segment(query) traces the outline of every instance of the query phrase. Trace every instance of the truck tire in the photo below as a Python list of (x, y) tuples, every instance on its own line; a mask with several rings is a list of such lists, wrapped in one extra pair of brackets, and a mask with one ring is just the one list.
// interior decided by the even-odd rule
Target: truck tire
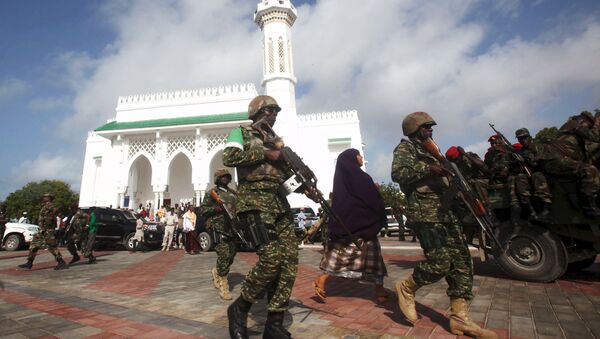
[(545, 229), (535, 226), (524, 226), (515, 230), (509, 229), (505, 229), (500, 236), (502, 244), (510, 243), (505, 253), (499, 256), (496, 261), (503, 271), (512, 278), (521, 280), (537, 282), (551, 282), (563, 275), (567, 269), (568, 263), (568, 255), (565, 247), (560, 238)]
[(135, 236), (135, 232), (132, 232), (126, 236), (123, 242), (123, 244), (126, 250), (129, 251), (133, 251), (133, 239)]
[(4, 240), (4, 244), (5, 250), (10, 251), (15, 251), (21, 248), (25, 243), (25, 242), (22, 236), (17, 234), (12, 234), (7, 236), (5, 242)]
[(200, 245), (200, 247), (203, 252), (207, 252), (213, 249), (214, 242), (212, 238), (209, 233), (205, 232), (201, 232), (198, 236), (198, 241)]
[(569, 264), (567, 270), (569, 272), (578, 272), (582, 270), (584, 270), (592, 265), (596, 261), (597, 255), (593, 255), (595, 256), (586, 259), (570, 263)]

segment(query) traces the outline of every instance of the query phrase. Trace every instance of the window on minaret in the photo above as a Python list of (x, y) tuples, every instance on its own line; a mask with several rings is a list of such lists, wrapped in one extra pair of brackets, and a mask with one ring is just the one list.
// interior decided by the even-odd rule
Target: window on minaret
[(281, 72), (285, 72), (285, 60), (284, 55), (285, 57), (283, 40), (280, 36), (278, 43), (279, 63), (279, 71)]
[(274, 58), (273, 43), (272, 39), (269, 39), (268, 46), (269, 67), (269, 73), (274, 73)]

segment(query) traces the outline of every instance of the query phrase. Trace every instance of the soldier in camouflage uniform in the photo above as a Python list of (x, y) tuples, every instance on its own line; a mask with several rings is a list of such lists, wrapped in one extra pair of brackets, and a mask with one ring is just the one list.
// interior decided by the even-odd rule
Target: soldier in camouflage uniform
[(40, 231), (34, 235), (30, 245), (27, 263), (19, 265), (17, 267), (31, 269), (38, 250), (43, 247), (47, 247), (49, 252), (53, 255), (58, 264), (53, 268), (56, 270), (68, 268), (57, 247), (58, 243), (54, 236), (55, 222), (55, 217), (56, 211), (52, 203), (53, 196), (47, 193), (43, 195), (42, 207), (39, 213), (38, 221), (40, 229)]
[(541, 143), (534, 141), (527, 128), (520, 128), (515, 133), (516, 138), (522, 146), (521, 154), (527, 162), (527, 164), (532, 171), (531, 178), (531, 183), (533, 187), (533, 195), (538, 199), (541, 204), (540, 213), (539, 217), (546, 217), (549, 213), (548, 209), (552, 202), (552, 196), (545, 176), (543, 172), (541, 172), (542, 163), (549, 157), (547, 147)]
[(593, 218), (600, 217), (600, 211), (596, 204), (596, 198), (597, 194), (600, 189), (600, 179), (598, 169), (590, 163), (589, 155), (585, 147), (586, 143), (591, 142), (600, 142), (600, 130), (592, 128), (595, 122), (593, 116), (590, 112), (584, 111), (579, 115), (571, 117), (559, 130), (558, 136), (553, 139), (549, 145), (549, 159), (545, 160), (542, 165), (544, 171), (550, 174), (562, 176), (574, 177), (579, 180), (581, 189), (581, 207), (585, 215)]
[(219, 290), (219, 296), (225, 300), (232, 300), (229, 288), (227, 277), (237, 251), (237, 246), (231, 225), (231, 221), (225, 210), (222, 207), (211, 195), (211, 191), (215, 191), (223, 203), (235, 214), (236, 208), (237, 193), (227, 186), (233, 178), (227, 169), (219, 169), (214, 174), (216, 186), (210, 190), (206, 192), (201, 205), (200, 211), (205, 220), (205, 224), (208, 230), (215, 235), (217, 259), (216, 266), (211, 271), (215, 288)]
[(415, 307), (415, 292), (421, 287), (445, 278), (449, 285), (447, 293), (451, 300), (450, 329), (453, 334), (465, 334), (480, 338), (496, 338), (493, 332), (481, 328), (468, 317), (467, 300), (472, 299), (473, 269), (471, 257), (459, 223), (453, 213), (442, 204), (442, 194), (449, 188), (448, 173), (437, 159), (425, 150), (422, 143), (432, 137), (432, 126), (437, 125), (430, 115), (424, 112), (414, 112), (405, 117), (402, 124), (403, 133), (409, 139), (403, 139), (394, 151), (391, 175), (393, 180), (399, 184), (407, 199), (406, 215), (418, 237), (426, 259), (418, 264), (409, 278), (396, 284), (400, 309), (407, 319), (413, 323), (419, 319)]
[[(289, 300), (296, 276), (298, 263), (298, 245), (294, 230), (293, 216), (285, 194), (280, 191), (281, 184), (292, 175), (289, 170), (280, 160), (281, 154), (279, 150), (267, 148), (264, 142), (265, 135), (250, 126), (241, 126), (232, 130), (227, 140), (223, 154), (223, 162), (225, 166), (236, 167), (239, 180), (237, 211), (240, 221), (248, 225), (256, 225), (256, 230), (265, 228), (268, 235), (268, 242), (257, 247), (258, 262), (247, 274), (242, 284), (241, 295), (228, 309), (229, 331), (232, 338), (247, 338), (246, 322), (248, 313), (252, 304), (263, 297), (266, 291), (268, 300), (268, 313), (263, 338), (287, 338), (292, 337), (283, 326), (284, 311), (288, 308)], [(269, 125), (273, 126), (280, 108), (272, 97), (261, 95), (251, 101), (248, 108), (249, 118), (254, 122), (265, 117)]]
[(67, 248), (73, 257), (69, 264), (72, 264), (80, 260), (80, 256), (78, 255), (77, 250), (81, 251), (81, 252), (84, 257), (88, 257), (90, 253), (87, 250), (87, 245), (88, 233), (86, 227), (89, 221), (89, 215), (76, 206), (72, 206), (76, 211), (72, 218), (66, 233), (67, 241)]

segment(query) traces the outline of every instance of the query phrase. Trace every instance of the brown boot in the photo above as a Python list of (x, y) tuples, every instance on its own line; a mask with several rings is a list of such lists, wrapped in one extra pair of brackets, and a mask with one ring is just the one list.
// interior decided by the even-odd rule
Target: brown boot
[(458, 335), (466, 335), (481, 339), (493, 339), (498, 337), (495, 332), (482, 328), (474, 322), (468, 317), (468, 313), (466, 300), (462, 298), (452, 298), (451, 301), (450, 328), (451, 333)]
[(222, 299), (227, 300), (231, 300), (232, 298), (231, 294), (230, 294), (227, 276), (221, 276), (220, 279), (219, 295)]
[(218, 289), (220, 288), (221, 280), (219, 275), (218, 274), (217, 269), (216, 267), (211, 270), (213, 280), (213, 284), (216, 289)]
[(412, 274), (408, 279), (396, 283), (396, 288), (398, 295), (398, 302), (400, 309), (408, 321), (414, 324), (418, 319), (418, 317), (415, 306), (415, 293), (419, 287), (414, 280)]

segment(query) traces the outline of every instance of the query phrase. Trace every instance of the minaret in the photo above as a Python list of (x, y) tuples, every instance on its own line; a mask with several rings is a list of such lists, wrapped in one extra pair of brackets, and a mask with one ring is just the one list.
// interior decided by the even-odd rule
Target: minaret
[(291, 28), (297, 17), (297, 11), (290, 0), (261, 0), (257, 7), (254, 18), (255, 22), (261, 29), (263, 33), (263, 79), (262, 84), (265, 89), (265, 94), (272, 96), (276, 99), (282, 110), (279, 114), (275, 128), (276, 132), (283, 137), (286, 144), (291, 146), (296, 145), (298, 130), (295, 97), (295, 86), (297, 81), (294, 75), (292, 51)]

